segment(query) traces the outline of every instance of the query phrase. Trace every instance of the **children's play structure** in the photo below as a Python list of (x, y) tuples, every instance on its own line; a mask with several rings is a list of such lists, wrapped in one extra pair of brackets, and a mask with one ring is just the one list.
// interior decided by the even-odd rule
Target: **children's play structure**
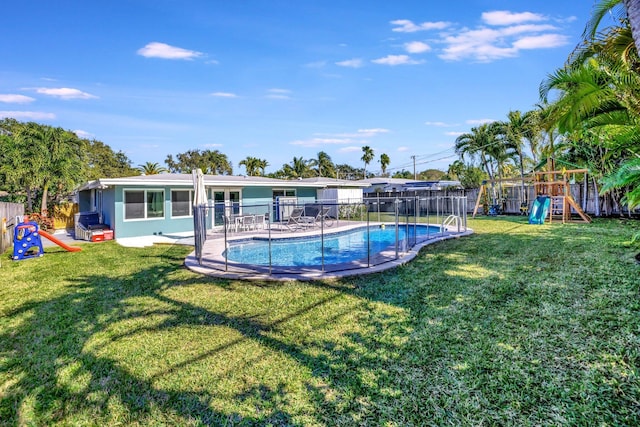
[[(583, 191), (586, 192), (588, 170), (579, 168), (555, 170), (556, 160), (549, 157), (536, 168), (546, 167), (546, 170), (537, 170), (523, 178), (513, 178), (498, 180), (486, 180), (481, 187), (473, 212), (473, 218), (477, 213), (483, 198), (491, 198), (490, 208), (485, 208), (485, 212), (490, 215), (495, 215), (501, 213), (501, 206), (500, 197), (496, 195), (496, 185), (501, 188), (503, 184), (520, 185), (524, 190), (519, 192), (521, 214), (529, 214), (529, 224), (542, 224), (546, 221), (560, 220), (564, 223), (572, 220), (572, 214), (575, 213), (583, 222), (591, 222), (591, 218), (587, 215), (571, 194), (571, 184), (576, 182), (576, 176), (583, 176), (584, 187)], [(532, 188), (534, 197), (528, 197)]]
[[(549, 214), (549, 222), (553, 221), (554, 216), (559, 217), (563, 223), (571, 221), (572, 212), (574, 212), (580, 217), (582, 221), (589, 223), (591, 219), (582, 209), (572, 196), (570, 190), (570, 184), (573, 180), (569, 177), (578, 174), (588, 174), (588, 169), (563, 169), (559, 171), (555, 170), (550, 170), (542, 172), (534, 172), (534, 191), (538, 196), (537, 201), (542, 197), (546, 197), (549, 201), (550, 205)], [(530, 223), (535, 224), (543, 224), (545, 216), (542, 222), (537, 222), (530, 217)], [(553, 162), (548, 163), (553, 167)]]
[(18, 222), (14, 230), (14, 234), (13, 245), (14, 249), (13, 254), (13, 260), (17, 261), (37, 257), (41, 257), (45, 254), (41, 238), (47, 239), (66, 250), (72, 252), (76, 252), (81, 250), (81, 248), (68, 245), (47, 232), (40, 230), (38, 224), (33, 221), (29, 221), (26, 216), (21, 222)]

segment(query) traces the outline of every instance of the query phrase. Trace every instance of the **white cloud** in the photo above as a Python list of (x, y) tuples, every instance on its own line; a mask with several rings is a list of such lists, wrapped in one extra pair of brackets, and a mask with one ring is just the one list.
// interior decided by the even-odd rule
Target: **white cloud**
[(0, 118), (13, 118), (19, 120), (25, 120), (23, 119), (32, 120), (51, 120), (56, 118), (56, 115), (53, 113), (37, 112), (31, 111), (0, 111)]
[(475, 30), (469, 30), (460, 32), (453, 36), (449, 36), (445, 37), (444, 41), (447, 46), (439, 56), (443, 59), (448, 60), (458, 60), (469, 57), (484, 62), (494, 59), (517, 56), (517, 50), (510, 45), (505, 46), (501, 32), (497, 30), (486, 28)]
[(516, 13), (508, 11), (492, 11), (482, 13), (481, 17), (483, 21), (489, 25), (500, 26), (504, 26), (522, 23), (523, 22), (534, 22), (547, 20), (544, 16), (540, 14), (528, 12)]
[(205, 144), (202, 144), (201, 147), (208, 148), (216, 148), (223, 147), (223, 144), (217, 143), (209, 143)]
[(288, 95), (292, 92), (290, 90), (286, 89), (273, 88), (267, 90), (267, 94), (266, 97), (270, 99), (278, 99), (287, 100), (292, 98)]
[(413, 32), (429, 30), (441, 30), (446, 28), (451, 24), (443, 21), (433, 22), (425, 22), (420, 24), (416, 24), (409, 20), (403, 19), (399, 20), (395, 20), (390, 22), (391, 24), (397, 26), (391, 30), (397, 32), (411, 33)]
[(341, 145), (354, 143), (353, 139), (347, 138), (319, 138), (317, 137), (306, 140), (297, 140), (290, 143), (292, 145), (300, 146), (305, 147), (315, 147), (327, 145)]
[(394, 66), (401, 65), (409, 65), (420, 64), (424, 62), (423, 60), (415, 60), (411, 59), (408, 55), (389, 55), (385, 57), (372, 60), (371, 62), (378, 64)]
[(487, 123), (491, 123), (496, 121), (495, 119), (483, 118), (481, 119), (471, 119), (466, 121), (466, 124), (473, 125), (479, 125)]
[(200, 52), (185, 49), (158, 42), (151, 42), (136, 52), (143, 57), (154, 58), (171, 59), (190, 60), (204, 55)]
[(400, 152), (405, 152), (410, 150), (410, 147), (403, 146), (399, 146), (398, 148), (397, 146), (397, 151)]
[(457, 126), (457, 124), (449, 124), (444, 122), (436, 121), (428, 121), (424, 123), (426, 124), (424, 125), (431, 126), (442, 127), (446, 127)]
[(465, 133), (465, 132), (450, 131), (448, 132), (443, 133), (448, 136), (454, 136), (456, 137), (461, 135)]
[(500, 35), (506, 36), (517, 35), (525, 33), (538, 33), (546, 31), (554, 31), (558, 30), (558, 27), (548, 24), (528, 24), (524, 25), (516, 25), (503, 28), (499, 30)]
[(236, 94), (227, 92), (213, 92), (215, 93), (211, 93), (211, 96), (217, 97), (228, 98), (235, 98), (239, 97)]
[(353, 133), (326, 134), (320, 133), (316, 134), (313, 138), (305, 140), (297, 140), (290, 143), (292, 145), (307, 147), (314, 147), (326, 145), (366, 144), (370, 142), (366, 139), (390, 132), (388, 129), (380, 128), (371, 128), (369, 129), (360, 129)]
[(359, 136), (366, 137), (371, 137), (380, 134), (389, 133), (389, 129), (379, 128), (374, 128), (370, 129), (360, 129), (357, 131)]
[[(557, 26), (571, 21), (573, 17), (552, 19), (542, 14), (531, 12), (516, 12), (500, 10), (484, 12), (481, 16), (483, 24), (474, 28), (464, 27), (458, 24), (443, 21), (418, 23), (405, 19), (391, 21), (393, 32), (408, 33), (429, 30), (440, 30), (439, 38), (431, 40), (428, 44), (422, 41), (411, 41), (403, 44), (404, 50), (411, 54), (425, 53), (435, 48), (439, 50), (438, 57), (447, 61), (458, 61), (468, 59), (479, 62), (486, 62), (518, 56), (523, 50), (553, 48), (566, 45), (569, 41), (569, 37), (562, 34), (562, 29)], [(405, 55), (390, 55), (382, 58), (374, 59), (373, 63), (388, 65), (417, 64), (422, 62)]]
[(94, 99), (99, 97), (73, 88), (37, 88), (36, 91), (37, 93), (60, 98), (65, 100), (74, 99)]
[(517, 49), (531, 49), (552, 48), (565, 45), (569, 43), (568, 37), (563, 35), (557, 34), (544, 34), (544, 35), (524, 37), (514, 42), (513, 46)]
[(35, 98), (17, 94), (0, 94), (0, 102), (11, 103), (24, 104), (29, 103), (35, 101)]
[(325, 61), (315, 61), (317, 62), (313, 62), (305, 64), (304, 66), (308, 68), (323, 68), (326, 66), (327, 62)]
[(353, 58), (355, 59), (346, 60), (334, 63), (336, 64), (336, 65), (344, 67), (357, 68), (361, 68), (364, 64), (363, 60), (358, 58)]
[(94, 135), (90, 133), (79, 129), (77, 130), (72, 131), (80, 138), (88, 139), (94, 136)]
[(409, 42), (404, 44), (404, 46), (405, 50), (409, 53), (423, 53), (431, 50), (431, 46), (423, 42), (417, 41), (412, 41), (414, 42)]

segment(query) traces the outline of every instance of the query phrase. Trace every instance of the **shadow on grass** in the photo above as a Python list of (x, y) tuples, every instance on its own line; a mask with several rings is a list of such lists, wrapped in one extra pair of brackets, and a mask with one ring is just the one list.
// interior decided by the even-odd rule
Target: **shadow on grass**
[[(598, 384), (605, 377), (620, 379), (624, 373), (599, 365), (601, 357), (619, 356), (637, 370), (638, 359), (623, 341), (611, 344), (610, 335), (623, 336), (638, 309), (627, 309), (626, 317), (610, 318), (619, 313), (613, 306), (594, 306), (609, 283), (626, 283), (627, 268), (612, 276), (612, 270), (592, 269), (589, 273), (610, 273), (606, 280), (595, 278), (582, 268), (592, 250), (608, 249), (597, 232), (577, 237), (576, 244), (565, 247), (566, 231), (548, 228), (523, 230), (520, 224), (507, 224), (508, 232), (479, 235), (427, 247), (414, 262), (385, 273), (334, 282), (317, 282), (301, 285), (320, 291), (302, 304), (294, 301), (282, 315), (267, 317), (258, 300), (254, 311), (243, 315), (207, 308), (205, 304), (169, 297), (166, 291), (202, 285), (222, 288), (228, 292), (278, 289), (281, 284), (216, 281), (188, 274), (172, 280), (182, 269), (184, 251), (170, 247), (160, 255), (137, 254), (153, 265), (130, 276), (95, 274), (70, 276), (70, 290), (44, 301), (31, 301), (4, 314), (14, 323), (0, 335), (0, 370), (10, 377), (0, 388), (0, 423), (10, 425), (30, 420), (37, 424), (90, 424), (99, 422), (155, 424), (272, 425), (375, 425), (394, 422), (400, 425), (443, 424), (501, 424), (603, 421), (616, 423), (638, 419), (640, 415), (629, 406), (639, 397), (637, 383), (622, 384), (617, 391)], [(290, 383), (253, 383), (231, 394), (236, 406), (253, 405), (256, 413), (214, 409), (216, 396), (207, 388), (160, 386), (159, 378), (178, 374), (206, 359), (214, 358), (248, 340), (291, 358), (310, 372), (311, 380), (304, 380), (311, 409), (295, 409)], [(173, 363), (165, 370), (140, 376), (123, 366), (118, 359), (87, 349), (92, 338), (118, 323), (154, 315), (163, 319), (152, 325), (135, 326), (109, 336), (110, 342), (136, 338), (145, 332), (171, 331), (180, 327), (207, 326), (231, 328), (236, 337)], [(288, 322), (307, 317), (312, 329), (296, 338), (287, 328)], [(163, 308), (150, 312), (132, 306), (132, 299), (150, 298)], [(333, 338), (323, 338), (322, 332), (337, 325), (344, 330)], [(605, 296), (611, 304), (620, 303), (627, 295)], [(588, 354), (609, 343), (612, 348), (605, 354)], [(363, 329), (349, 328), (354, 312)], [(572, 250), (579, 263), (574, 265), (568, 255)], [(598, 337), (600, 326), (608, 330)]]

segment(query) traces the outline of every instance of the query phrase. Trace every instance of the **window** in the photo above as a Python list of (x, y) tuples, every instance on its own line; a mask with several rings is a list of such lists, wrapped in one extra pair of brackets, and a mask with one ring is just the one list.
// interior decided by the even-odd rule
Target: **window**
[(164, 190), (124, 190), (124, 219), (129, 220), (151, 218), (164, 218)]
[(141, 219), (145, 218), (144, 205), (144, 191), (125, 191), (124, 195), (125, 217), (124, 219)]
[(175, 217), (192, 216), (192, 204), (193, 190), (172, 190), (171, 193), (171, 216)]
[(282, 190), (273, 190), (273, 200), (276, 200), (278, 196), (279, 197), (295, 197), (297, 192), (293, 189), (284, 189)]
[(147, 218), (164, 218), (164, 191), (160, 190), (149, 190), (146, 192), (147, 206)]

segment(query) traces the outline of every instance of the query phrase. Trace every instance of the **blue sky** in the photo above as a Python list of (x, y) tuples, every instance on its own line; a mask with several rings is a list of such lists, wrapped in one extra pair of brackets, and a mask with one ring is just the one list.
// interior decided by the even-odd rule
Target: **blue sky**
[(297, 157), (312, 158), (324, 150), (336, 162), (361, 167), (362, 145), (373, 147), (376, 157), (367, 170), (379, 170), (378, 158), (383, 152), (392, 159), (388, 170), (413, 169), (412, 156), (416, 157), (417, 170), (446, 167), (454, 160), (452, 147), (457, 135), (482, 122), (505, 119), (509, 110), (530, 110), (537, 103), (539, 82), (562, 65), (579, 40), (594, 3), (590, 0), (425, 2), (408, 0), (396, 1), (294, 1), (268, 0), (224, 1), (118, 0), (98, 2), (31, 0), (5, 3), (0, 34), (0, 116), (53, 125), (76, 131), (80, 136), (97, 139), (127, 154), (135, 166), (149, 161), (164, 164), (165, 156), (193, 149), (219, 150), (228, 156), (237, 175), (245, 172), (237, 163), (249, 155), (269, 161), (268, 173)]

